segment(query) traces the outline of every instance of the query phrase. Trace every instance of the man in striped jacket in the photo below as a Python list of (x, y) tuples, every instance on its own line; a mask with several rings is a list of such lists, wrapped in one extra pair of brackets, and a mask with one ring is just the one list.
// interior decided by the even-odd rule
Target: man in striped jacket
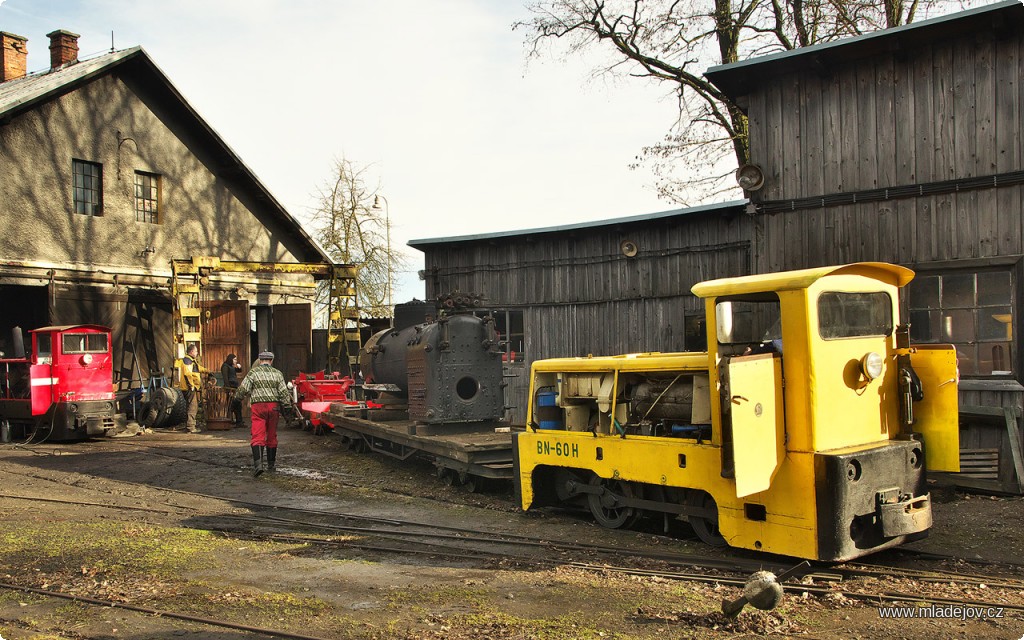
[(251, 397), (251, 446), (253, 458), (253, 477), (259, 476), (263, 471), (263, 453), (266, 449), (267, 470), (273, 472), (275, 468), (277, 444), (277, 424), (282, 409), (292, 405), (292, 400), (282, 373), (272, 366), (274, 354), (268, 351), (259, 353), (256, 366), (252, 367), (236, 390), (236, 397)]

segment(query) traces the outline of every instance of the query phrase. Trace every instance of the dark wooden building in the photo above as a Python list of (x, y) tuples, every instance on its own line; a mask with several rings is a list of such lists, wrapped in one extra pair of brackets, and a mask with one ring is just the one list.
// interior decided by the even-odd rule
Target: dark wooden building
[(427, 300), (454, 291), (484, 295), (503, 338), (508, 341), (506, 362), (511, 376), (506, 395), (512, 421), (525, 421), (529, 366), (535, 359), (650, 351), (704, 350), (703, 303), (689, 292), (692, 285), (703, 280), (750, 273), (753, 265), (751, 218), (745, 214), (745, 200), (722, 204), (565, 226), (488, 234), (410, 241), (410, 246), (424, 251)]
[(1024, 406), (1024, 355), (1019, 338), (1024, 258), (1022, 199), (1024, 195), (1024, 86), (1024, 6), (1013, 0), (877, 33), (710, 69), (705, 75), (746, 109), (749, 119), (751, 162), (764, 175), (763, 187), (749, 193), (755, 229), (755, 271), (764, 272), (873, 260), (902, 264), (917, 271), (902, 302), (916, 342), (951, 343), (957, 347), (961, 377), (961, 405), (1005, 408), (1014, 420), (983, 418), (961, 435), (970, 456), (997, 457), (998, 474), (990, 470), (988, 479), (1021, 487), (1019, 420)]
[[(956, 344), (961, 367), (961, 404), (970, 416), (961, 437), (966, 457), (984, 460), (976, 486), (1021, 491), (1020, 419), (1024, 402), (1024, 360), (1018, 330), (1024, 296), (1024, 245), (1022, 203), (1024, 192), (1024, 85), (1024, 6), (1013, 0), (881, 32), (709, 69), (706, 75), (746, 109), (750, 122), (751, 170), (763, 174), (763, 186), (747, 193), (748, 201), (566, 227), (418, 241), (409, 244), (425, 253), (427, 296), (456, 289), (486, 293), (496, 307), (522, 314), (522, 366), (541, 357), (701, 348), (701, 307), (689, 291), (693, 283), (710, 278), (864, 261), (885, 261), (907, 266), (918, 272), (903, 301), (915, 341)], [(514, 419), (523, 419), (526, 377), (510, 388)]]

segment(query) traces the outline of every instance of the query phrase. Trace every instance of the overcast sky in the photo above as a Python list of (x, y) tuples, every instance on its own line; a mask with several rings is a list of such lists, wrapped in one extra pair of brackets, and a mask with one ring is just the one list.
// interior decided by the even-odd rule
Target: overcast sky
[[(393, 244), (403, 247), (408, 240), (546, 226), (655, 212), (676, 207), (656, 198), (649, 172), (628, 167), (644, 145), (658, 142), (677, 114), (673, 97), (645, 80), (593, 80), (591, 73), (601, 59), (527, 61), (522, 31), (513, 32), (512, 23), (530, 17), (520, 0), (44, 0), (1, 0), (0, 30), (28, 37), (28, 71), (45, 70), (49, 64), (47, 32), (60, 28), (79, 33), (80, 58), (106, 52), (113, 45), (118, 49), (141, 45), (195, 108), (297, 219), (304, 219), (315, 204), (315, 188), (329, 178), (333, 159), (343, 156), (359, 165), (368, 165), (390, 208)], [(405, 247), (410, 269), (396, 281), (395, 302), (423, 296), (421, 252)]]

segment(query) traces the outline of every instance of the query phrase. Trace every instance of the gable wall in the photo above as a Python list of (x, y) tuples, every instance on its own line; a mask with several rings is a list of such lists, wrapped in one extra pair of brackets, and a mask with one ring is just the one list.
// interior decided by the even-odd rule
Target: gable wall
[[(108, 74), (73, 92), (15, 118), (8, 126), (0, 126), (0, 215), (9, 231), (0, 237), (0, 258), (18, 260), (40, 260), (64, 263), (149, 268), (167, 271), (170, 259), (209, 254), (230, 260), (295, 262), (295, 255), (237, 199), (225, 180), (212, 173), (146, 105), (116, 77)], [(102, 163), (104, 214), (96, 218), (72, 212), (72, 158)], [(157, 225), (134, 220), (134, 172), (139, 170), (162, 174), (161, 221)], [(157, 252), (141, 256), (143, 247), (153, 246)]]

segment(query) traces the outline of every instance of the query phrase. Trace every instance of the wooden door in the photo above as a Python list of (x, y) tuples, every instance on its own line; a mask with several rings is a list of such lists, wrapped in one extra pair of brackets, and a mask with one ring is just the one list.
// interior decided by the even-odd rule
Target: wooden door
[(204, 366), (217, 374), (220, 387), (224, 384), (219, 375), (221, 366), (228, 354), (235, 354), (243, 368), (238, 374), (239, 381), (246, 374), (251, 362), (249, 351), (249, 336), (250, 316), (248, 302), (244, 300), (238, 301), (204, 301), (201, 305), (203, 312), (203, 350), (200, 358)]
[(310, 372), (312, 345), (312, 306), (308, 303), (273, 305), (272, 326), (272, 343), (275, 356), (274, 367), (282, 371), (286, 379), (292, 379), (300, 372)]

